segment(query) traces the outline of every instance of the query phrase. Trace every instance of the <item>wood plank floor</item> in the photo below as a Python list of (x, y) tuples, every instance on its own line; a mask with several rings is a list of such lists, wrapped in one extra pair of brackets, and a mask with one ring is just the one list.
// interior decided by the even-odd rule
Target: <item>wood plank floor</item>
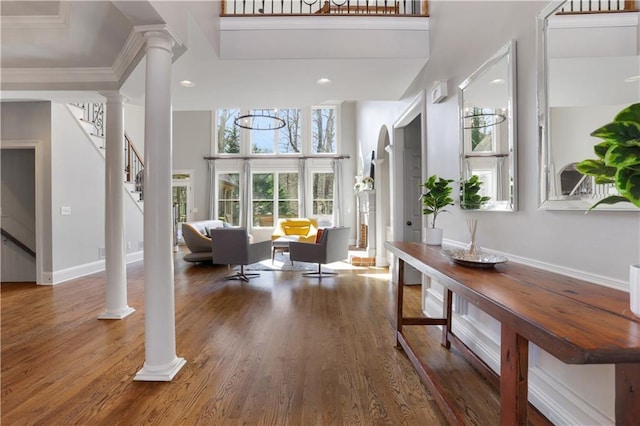
[[(444, 418), (402, 351), (394, 347), (393, 287), (385, 277), (374, 276), (387, 270), (365, 269), (341, 271), (338, 277), (321, 279), (301, 277), (300, 272), (263, 272), (249, 283), (219, 281), (228, 271), (226, 267), (193, 265), (181, 261), (182, 253), (177, 253), (175, 265), (176, 323), (177, 354), (188, 361), (171, 383), (133, 382), (133, 377), (144, 362), (144, 317), (142, 261), (128, 266), (128, 301), (137, 311), (122, 321), (97, 320), (105, 304), (103, 272), (52, 287), (4, 282), (1, 287), (1, 419), (3, 425), (119, 425), (142, 424), (173, 425), (379, 425), (445, 425)], [(416, 286), (404, 291), (409, 309), (418, 309), (420, 289)]]

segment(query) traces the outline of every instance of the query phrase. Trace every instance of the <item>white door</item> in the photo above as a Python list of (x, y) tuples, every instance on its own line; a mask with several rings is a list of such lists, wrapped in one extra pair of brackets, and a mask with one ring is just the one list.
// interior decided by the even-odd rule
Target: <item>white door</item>
[[(422, 238), (422, 216), (420, 196), (422, 192), (420, 185), (421, 183), (421, 153), (419, 149), (409, 148), (404, 150), (403, 157), (405, 169), (403, 187), (404, 185), (404, 210), (405, 214), (404, 223), (404, 241), (409, 242), (421, 242)], [(421, 284), (421, 274), (414, 268), (406, 264), (405, 275), (405, 283), (410, 284)]]

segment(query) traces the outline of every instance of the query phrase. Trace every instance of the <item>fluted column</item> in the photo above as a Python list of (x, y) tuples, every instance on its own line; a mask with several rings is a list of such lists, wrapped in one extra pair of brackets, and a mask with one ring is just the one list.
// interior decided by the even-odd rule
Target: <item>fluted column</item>
[(143, 368), (135, 375), (135, 380), (148, 381), (170, 381), (187, 361), (176, 356), (172, 215), (171, 183), (172, 163), (171, 63), (173, 39), (167, 30), (149, 30), (144, 32), (146, 57), (145, 115), (144, 222), (145, 342), (145, 362)]
[(106, 152), (105, 181), (105, 257), (106, 279), (106, 311), (97, 317), (101, 319), (121, 319), (136, 311), (127, 305), (126, 254), (124, 208), (124, 156), (124, 97), (116, 91), (102, 93), (107, 99), (106, 110), (105, 136)]

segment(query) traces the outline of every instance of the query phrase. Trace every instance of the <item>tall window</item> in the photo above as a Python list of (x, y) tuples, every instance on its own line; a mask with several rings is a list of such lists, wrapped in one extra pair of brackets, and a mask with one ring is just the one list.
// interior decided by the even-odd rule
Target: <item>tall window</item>
[(298, 173), (278, 173), (278, 218), (291, 217), (297, 217), (299, 213), (298, 180)]
[(271, 130), (250, 130), (251, 146), (251, 152), (254, 154), (272, 154), (276, 153), (281, 154), (300, 153), (301, 149), (302, 138), (301, 133), (301, 110), (297, 109), (265, 110), (257, 110), (261, 113), (268, 113), (278, 117), (284, 120), (285, 124), (284, 128)]
[(312, 108), (312, 153), (316, 154), (329, 153), (336, 153), (336, 112), (335, 108), (323, 107), (325, 108)]
[(273, 226), (274, 208), (274, 173), (257, 173), (253, 174), (252, 183), (252, 206), (253, 226)]
[(302, 141), (301, 130), (302, 126), (301, 111), (300, 109), (283, 109), (278, 112), (279, 117), (285, 121), (286, 126), (279, 130), (278, 139), (278, 153), (286, 154), (289, 153), (300, 153)]
[(298, 183), (298, 173), (294, 173), (276, 172), (277, 173), (257, 173), (253, 174), (252, 183), (253, 195), (252, 199), (253, 213), (253, 225), (266, 227), (273, 226), (275, 219), (282, 217), (297, 217), (299, 210)]
[(227, 222), (235, 226), (240, 225), (240, 200), (239, 173), (218, 174), (218, 211), (219, 219)]
[(236, 154), (240, 152), (240, 136), (239, 127), (234, 124), (234, 120), (239, 114), (239, 109), (223, 109), (218, 111), (217, 118), (218, 125), (217, 130), (217, 152), (223, 154), (223, 153)]
[(333, 196), (334, 178), (333, 173), (313, 173), (313, 200), (312, 215), (320, 217), (327, 217), (333, 215)]

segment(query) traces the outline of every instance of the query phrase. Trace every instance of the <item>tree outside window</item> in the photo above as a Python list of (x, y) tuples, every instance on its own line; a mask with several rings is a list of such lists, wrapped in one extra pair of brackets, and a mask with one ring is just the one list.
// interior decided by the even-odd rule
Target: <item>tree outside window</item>
[(334, 177), (333, 173), (313, 173), (313, 205), (312, 212), (314, 216), (331, 216), (333, 213), (333, 199)]
[(218, 174), (218, 215), (219, 219), (227, 222), (235, 226), (239, 226), (240, 222), (240, 200), (239, 173)]
[(281, 129), (279, 129), (278, 140), (278, 153), (286, 154), (291, 153), (300, 153), (302, 141), (301, 130), (302, 126), (301, 111), (300, 109), (283, 109), (278, 111), (278, 116), (285, 121), (286, 125)]
[(239, 109), (222, 109), (217, 111), (217, 118), (218, 122), (217, 133), (217, 147), (218, 153), (236, 154), (240, 153), (240, 136), (239, 127), (235, 125), (234, 120), (239, 114)]
[(298, 184), (298, 172), (286, 173), (275, 172), (277, 173), (257, 173), (253, 174), (252, 182), (253, 194), (252, 200), (253, 212), (253, 225), (265, 227), (272, 226), (277, 219), (283, 217), (297, 217), (299, 213)]
[(273, 226), (274, 216), (274, 173), (255, 173), (252, 177), (252, 208), (253, 226)]
[(277, 216), (280, 218), (286, 218), (297, 217), (299, 214), (298, 179), (298, 173), (278, 173), (278, 209)]
[(334, 107), (329, 108), (325, 107), (323, 108), (312, 108), (312, 153), (316, 154), (323, 153), (336, 153), (336, 111)]
[[(254, 154), (284, 154), (297, 153), (301, 152), (301, 145), (302, 139), (301, 130), (302, 122), (300, 109), (282, 109), (278, 110), (272, 109), (262, 109), (258, 110), (252, 110), (251, 113), (268, 114), (278, 117), (285, 121), (285, 125), (282, 129), (266, 130), (250, 130), (251, 146), (251, 152)], [(262, 119), (264, 125), (268, 125), (264, 118)]]

